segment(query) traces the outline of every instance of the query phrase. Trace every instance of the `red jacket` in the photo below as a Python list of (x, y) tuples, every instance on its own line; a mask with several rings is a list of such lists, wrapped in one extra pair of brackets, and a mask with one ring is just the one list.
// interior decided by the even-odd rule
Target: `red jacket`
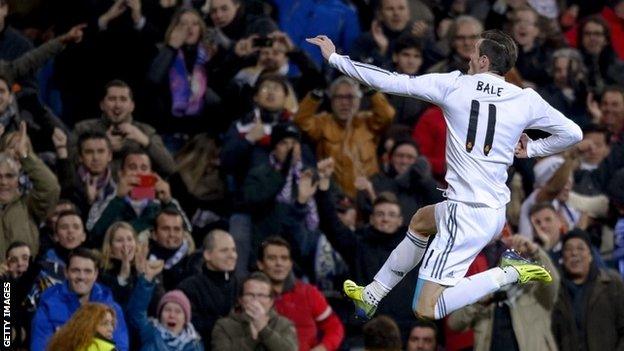
[(432, 173), (437, 180), (443, 181), (446, 170), (445, 150), (446, 142), (446, 126), (442, 110), (438, 106), (432, 105), (422, 114), (414, 128), (412, 136), (419, 147), (419, 152), (427, 158), (432, 168)]
[[(276, 297), (275, 302), (275, 308), (279, 314), (291, 320), (295, 325), (297, 332), (299, 347), (299, 351), (307, 351), (319, 344), (322, 343), (328, 351), (337, 350), (343, 340), (344, 334), (344, 328), (341, 321), (333, 311), (322, 294), (315, 286), (296, 280), (293, 285), (289, 287), (285, 287), (285, 291)], [(321, 331), (322, 339), (318, 340), (319, 329)]]

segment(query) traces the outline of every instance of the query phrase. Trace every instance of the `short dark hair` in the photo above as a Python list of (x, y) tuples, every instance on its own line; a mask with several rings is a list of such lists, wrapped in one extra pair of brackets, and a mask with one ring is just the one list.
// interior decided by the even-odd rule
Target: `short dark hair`
[(71, 216), (76, 216), (81, 219), (80, 220), (84, 227), (84, 224), (79, 212), (75, 210), (71, 209), (67, 210), (65, 210), (59, 213), (57, 217), (55, 228), (54, 227), (55, 232), (57, 231), (59, 224), (61, 218)]
[(9, 253), (12, 250), (16, 248), (23, 247), (28, 247), (30, 250), (30, 246), (26, 243), (22, 241), (14, 241), (12, 242), (11, 242), (7, 249), (5, 253), (5, 259), (8, 259)]
[(584, 51), (584, 48), (582, 46), (582, 42), (584, 29), (587, 24), (592, 23), (602, 26), (604, 33), (605, 38), (608, 44), (606, 47), (611, 47), (611, 35), (609, 23), (600, 15), (597, 14), (595, 15), (588, 16), (581, 21), (578, 28), (577, 33), (577, 41), (579, 50)]
[(82, 154), (84, 142), (88, 140), (105, 140), (108, 148), (112, 151), (112, 147), (111, 143), (106, 134), (100, 131), (94, 130), (92, 131), (86, 131), (80, 134), (78, 137), (77, 146), (78, 144), (78, 151), (79, 155)]
[(483, 39), (479, 46), (479, 56), (487, 56), (490, 62), (490, 71), (497, 74), (503, 75), (513, 68), (516, 62), (518, 55), (517, 45), (511, 37), (502, 31), (494, 29), (482, 32), (480, 36)]
[(542, 201), (544, 202), (539, 202), (535, 204), (530, 208), (529, 213), (529, 218), (533, 216), (535, 214), (545, 209), (549, 209), (556, 213), (557, 213), (556, 209), (555, 208), (551, 202), (547, 201)]
[(610, 92), (619, 93), (624, 99), (624, 87), (617, 85), (609, 85), (604, 88), (601, 95), (604, 96), (605, 93)]
[(286, 96), (288, 96), (290, 91), (289, 88), (289, 84), (287, 78), (281, 75), (270, 73), (262, 74), (258, 79), (255, 84), (253, 89), (254, 95), (257, 95), (261, 86), (264, 82), (274, 82), (280, 85), (283, 89)]
[(126, 160), (130, 155), (143, 155), (147, 156), (150, 161), (150, 166), (152, 163), (152, 161), (147, 151), (140, 147), (135, 145), (136, 144), (130, 144), (130, 145), (123, 148), (122, 150), (121, 165), (121, 169), (124, 169)]
[(373, 207), (375, 207), (381, 204), (383, 204), (387, 203), (396, 205), (400, 207), (400, 204), (397, 197), (394, 193), (388, 191), (384, 191), (384, 192), (379, 193), (377, 197), (373, 203)]
[(424, 319), (417, 319), (412, 325), (410, 329), (410, 333), (415, 328), (426, 328), (433, 329), (436, 337), (437, 337), (438, 332), (438, 328), (436, 324), (432, 321), (427, 319), (422, 318)]
[(158, 221), (160, 217), (164, 215), (181, 217), (183, 226), (184, 229), (184, 222), (183, 217), (179, 210), (173, 206), (165, 206), (161, 208), (161, 209), (155, 217), (154, 220), (154, 229), (158, 227)]
[(101, 261), (100, 255), (97, 251), (80, 247), (71, 251), (68, 257), (67, 266), (69, 268), (73, 257), (78, 257), (88, 259), (94, 262), (94, 265), (97, 271), (99, 269)]
[(283, 238), (279, 236), (274, 235), (267, 238), (263, 241), (258, 249), (258, 260), (262, 261), (264, 259), (265, 249), (270, 245), (285, 247), (288, 249), (290, 255), (291, 251), (291, 245)]
[(113, 87), (122, 88), (127, 88), (129, 92), (129, 96), (131, 100), (134, 100), (133, 92), (131, 87), (124, 81), (119, 79), (114, 79), (106, 84), (104, 87), (102, 97), (102, 101), (106, 96), (108, 94), (108, 90)]
[[(249, 274), (242, 282), (239, 289), (239, 297), (242, 297), (244, 293), (244, 288), (246, 283), (249, 281), (253, 280), (262, 282), (267, 284), (271, 287), (272, 287), (272, 283), (270, 279), (265, 273), (258, 271)], [(274, 289), (270, 288), (270, 293), (271, 297), (274, 297)]]
[(591, 133), (602, 134), (605, 139), (605, 141), (608, 145), (611, 137), (611, 133), (610, 132), (605, 126), (594, 123), (591, 123), (582, 128), (583, 135), (586, 135)]
[(381, 315), (371, 320), (364, 325), (362, 330), (364, 337), (364, 345), (365, 349), (370, 350), (397, 351), (401, 350), (401, 337), (399, 327), (393, 319), (385, 315)]
[(422, 53), (423, 49), (422, 41), (418, 38), (411, 35), (401, 35), (396, 41), (393, 48), (392, 53), (394, 54), (398, 54), (402, 51), (408, 49), (415, 49)]

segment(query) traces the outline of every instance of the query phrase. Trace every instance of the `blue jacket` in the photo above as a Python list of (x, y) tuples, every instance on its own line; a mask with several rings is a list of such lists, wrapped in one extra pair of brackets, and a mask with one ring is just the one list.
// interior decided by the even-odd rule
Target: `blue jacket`
[[(165, 343), (153, 323), (148, 319), (147, 310), (156, 284), (148, 281), (141, 276), (137, 281), (127, 306), (128, 321), (135, 329), (139, 331), (141, 342), (141, 346), (140, 351), (168, 351), (170, 350)], [(200, 337), (184, 346), (183, 351), (205, 351)]]
[[(39, 305), (32, 322), (31, 351), (44, 351), (50, 338), (54, 332), (69, 320), (75, 311), (79, 309), (80, 305), (79, 296), (69, 290), (68, 281), (61, 284), (55, 285), (49, 288), (42, 294)], [(116, 313), (117, 319), (117, 323), (113, 335), (113, 339), (118, 350), (123, 351), (129, 351), (128, 333), (123, 313), (120, 307), (113, 299), (111, 291), (105, 286), (95, 283), (92, 290), (89, 298), (89, 302), (97, 302), (106, 304), (113, 307)]]
[(306, 42), (304, 39), (322, 34), (328, 36), (334, 43), (338, 51), (345, 54), (350, 52), (351, 46), (360, 35), (360, 27), (356, 11), (340, 0), (272, 0), (278, 9), (279, 17), (279, 25), (291, 38), (294, 44), (310, 54), (311, 58), (319, 65), (323, 63), (323, 59), (320, 50), (315, 46)]

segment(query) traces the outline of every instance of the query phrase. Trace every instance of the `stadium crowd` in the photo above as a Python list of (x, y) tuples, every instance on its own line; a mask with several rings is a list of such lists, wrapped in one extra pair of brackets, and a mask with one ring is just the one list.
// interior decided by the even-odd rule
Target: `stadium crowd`
[[(624, 350), (624, 0), (0, 0), (0, 274), (5, 294), (5, 317), (10, 327), (7, 349), (41, 351), (126, 350), (281, 350), (285, 351), (378, 350)], [(341, 54), (405, 75), (465, 71), (483, 29), (500, 29), (512, 35), (520, 50), (516, 66), (505, 78), (521, 87), (534, 90), (584, 130), (583, 141), (565, 153), (541, 159), (517, 159), (507, 173), (513, 200), (507, 205), (508, 222), (499, 239), (489, 244), (471, 265), (469, 276), (497, 265), (502, 252), (510, 247), (546, 266), (553, 274), (553, 283), (512, 286), (435, 322), (415, 318), (411, 305), (419, 269), (412, 270), (378, 307), (377, 317), (370, 321), (355, 318), (352, 305), (341, 293), (344, 278), (367, 284), (405, 235), (410, 218), (421, 207), (443, 201), (446, 129), (441, 108), (408, 97), (384, 95), (336, 73), (306, 39), (321, 34), (330, 37)], [(532, 138), (546, 137), (543, 132), (528, 131)]]

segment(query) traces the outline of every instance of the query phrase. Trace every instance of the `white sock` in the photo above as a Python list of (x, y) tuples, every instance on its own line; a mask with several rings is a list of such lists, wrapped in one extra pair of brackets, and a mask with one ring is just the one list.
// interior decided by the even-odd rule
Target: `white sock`
[(411, 271), (421, 260), (425, 252), (428, 241), (427, 237), (420, 234), (408, 231), (405, 237), (392, 252), (384, 264), (374, 278), (374, 281), (365, 287), (363, 297), (364, 301), (371, 304), (377, 305), (381, 299), (401, 281), (403, 277)]
[(506, 285), (515, 283), (519, 277), (517, 270), (511, 267), (507, 267), (503, 269), (496, 267), (481, 273), (461, 279), (457, 285), (445, 289), (440, 296), (435, 306), (434, 313), (435, 319), (440, 319), (465, 306), (475, 303), (485, 296), (494, 292)]

